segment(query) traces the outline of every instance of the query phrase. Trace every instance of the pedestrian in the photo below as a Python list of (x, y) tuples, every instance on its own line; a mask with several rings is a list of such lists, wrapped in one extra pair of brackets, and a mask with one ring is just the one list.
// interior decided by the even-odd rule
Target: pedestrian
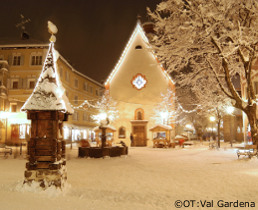
[(133, 146), (133, 144), (134, 138), (132, 133), (130, 134), (131, 146)]

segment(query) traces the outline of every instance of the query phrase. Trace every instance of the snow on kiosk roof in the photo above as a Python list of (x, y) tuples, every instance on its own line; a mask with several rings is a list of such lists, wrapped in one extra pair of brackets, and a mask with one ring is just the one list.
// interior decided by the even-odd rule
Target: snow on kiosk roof
[(43, 68), (33, 92), (21, 109), (23, 111), (31, 110), (38, 111), (36, 110), (42, 111), (40, 110), (49, 111), (61, 111), (69, 114), (73, 114), (73, 110), (66, 95), (65, 94), (65, 90), (62, 85), (58, 76), (57, 71), (56, 63), (57, 59), (54, 47), (55, 38), (52, 32), (52, 35), (50, 39), (50, 43), (48, 52), (44, 63)]
[(149, 129), (151, 130), (149, 131), (163, 131), (172, 130), (172, 127), (168, 125), (158, 124), (153, 127)]

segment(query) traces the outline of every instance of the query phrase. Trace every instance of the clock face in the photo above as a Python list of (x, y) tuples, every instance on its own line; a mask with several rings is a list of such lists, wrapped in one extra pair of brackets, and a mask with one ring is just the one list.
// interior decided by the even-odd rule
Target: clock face
[(134, 87), (138, 90), (140, 90), (146, 86), (147, 82), (146, 78), (145, 76), (141, 74), (139, 74), (135, 75), (132, 79), (131, 82), (133, 86)]

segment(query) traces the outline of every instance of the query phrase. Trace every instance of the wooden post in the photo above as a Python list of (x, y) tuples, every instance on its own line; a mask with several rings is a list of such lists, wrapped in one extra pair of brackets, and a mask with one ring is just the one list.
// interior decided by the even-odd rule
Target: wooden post
[(59, 111), (27, 111), (27, 118), (31, 120), (31, 137), (28, 143), (27, 153), (27, 157), (28, 161), (26, 164), (25, 179), (24, 183), (31, 183), (32, 181), (39, 182), (40, 186), (44, 188), (54, 185), (55, 186), (61, 188), (67, 178), (66, 168), (65, 167), (66, 163), (65, 156), (65, 142), (62, 137), (62, 131), (63, 121), (67, 121), (68, 115)]

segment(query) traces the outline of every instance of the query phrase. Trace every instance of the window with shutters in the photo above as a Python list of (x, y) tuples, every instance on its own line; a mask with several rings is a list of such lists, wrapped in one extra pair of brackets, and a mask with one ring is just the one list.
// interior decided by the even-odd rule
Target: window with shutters
[(42, 55), (37, 55), (35, 54), (31, 56), (31, 65), (33, 66), (42, 65)]
[(20, 66), (21, 64), (21, 54), (14, 54), (13, 56), (12, 65), (15, 66)]

